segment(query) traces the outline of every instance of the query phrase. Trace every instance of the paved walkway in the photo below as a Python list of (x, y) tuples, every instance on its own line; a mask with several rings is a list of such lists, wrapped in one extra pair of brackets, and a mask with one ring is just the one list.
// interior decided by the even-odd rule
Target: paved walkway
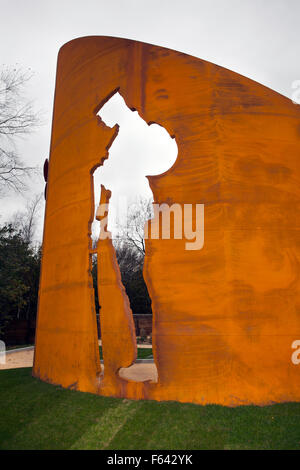
[(6, 363), (4, 364), (0, 364), (0, 370), (7, 369), (12, 369), (26, 367), (32, 367), (33, 365), (33, 360), (34, 350), (32, 349), (30, 350), (21, 351), (15, 352), (11, 352), (10, 354), (9, 350), (6, 355)]
[[(143, 381), (148, 380), (157, 381), (157, 371), (156, 367), (154, 363), (137, 363), (128, 368), (124, 369), (125, 368), (120, 369), (120, 376), (125, 379), (133, 381)], [(10, 352), (6, 353), (6, 364), (0, 364), (0, 370), (21, 368), (33, 366), (33, 361), (34, 349), (22, 351)], [(139, 345), (139, 347), (152, 347), (147, 345)]]

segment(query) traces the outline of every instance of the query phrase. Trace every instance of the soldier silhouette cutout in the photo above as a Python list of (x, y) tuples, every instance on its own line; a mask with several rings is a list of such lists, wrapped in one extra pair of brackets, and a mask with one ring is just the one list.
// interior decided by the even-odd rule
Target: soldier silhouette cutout
[[(159, 174), (168, 170), (176, 160), (178, 151), (176, 142), (163, 127), (156, 124), (148, 125), (139, 115), (136, 111), (131, 111), (126, 104), (122, 96), (117, 92), (103, 105), (98, 114), (102, 120), (107, 126), (112, 127), (118, 123), (119, 131), (110, 148), (108, 158), (99, 169), (99, 179), (103, 185), (111, 191), (109, 222), (109, 230), (113, 229), (111, 221), (118, 216), (122, 216), (121, 210), (126, 211), (125, 205), (133, 203), (141, 195), (145, 198), (154, 200), (146, 175)], [(96, 182), (95, 187), (100, 187)]]

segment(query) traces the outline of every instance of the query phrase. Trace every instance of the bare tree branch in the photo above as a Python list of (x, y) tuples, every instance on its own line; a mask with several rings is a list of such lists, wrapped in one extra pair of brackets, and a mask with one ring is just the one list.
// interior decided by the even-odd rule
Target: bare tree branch
[(145, 254), (144, 232), (144, 228), (146, 221), (150, 219), (153, 215), (152, 205), (152, 201), (142, 197), (140, 197), (133, 205), (129, 207), (128, 213), (127, 224), (125, 225), (118, 224), (117, 229), (118, 234), (116, 238), (118, 246), (123, 244), (136, 250), (143, 258)]
[(32, 103), (28, 102), (24, 102), (23, 91), (25, 85), (33, 74), (22, 72), (22, 69), (11, 69), (7, 68), (0, 73), (0, 194), (9, 190), (21, 192), (26, 188), (26, 177), (28, 177), (35, 171), (35, 167), (29, 166), (23, 162), (16, 149), (16, 138), (27, 134), (36, 128), (41, 122), (38, 113), (34, 112)]
[(37, 223), (37, 219), (38, 213), (40, 209), (40, 204), (43, 197), (43, 193), (35, 195), (32, 200), (27, 203), (25, 211), (19, 211), (14, 214), (12, 221), (12, 226), (16, 227), (22, 234), (25, 241), (29, 244), (33, 244)]

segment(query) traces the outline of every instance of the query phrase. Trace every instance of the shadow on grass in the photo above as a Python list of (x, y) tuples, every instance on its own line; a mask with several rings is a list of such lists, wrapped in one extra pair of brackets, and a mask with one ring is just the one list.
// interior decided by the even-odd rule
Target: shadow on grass
[(300, 403), (286, 403), (263, 407), (249, 406), (230, 408), (214, 405), (204, 406), (171, 402), (135, 401), (103, 397), (64, 389), (44, 383), (32, 377), (30, 368), (0, 371), (0, 401), (2, 405), (0, 423), (0, 449), (156, 449), (300, 449)]

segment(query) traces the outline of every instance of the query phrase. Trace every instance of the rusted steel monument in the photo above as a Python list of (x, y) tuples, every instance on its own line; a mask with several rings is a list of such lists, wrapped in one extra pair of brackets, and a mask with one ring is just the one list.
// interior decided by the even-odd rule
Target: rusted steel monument
[[(300, 368), (291, 361), (292, 343), (300, 337), (300, 267), (299, 206), (300, 108), (287, 98), (251, 80), (216, 65), (176, 51), (135, 41), (109, 37), (85, 37), (68, 42), (60, 49), (58, 60), (46, 208), (35, 356), (33, 375), (47, 382), (97, 394), (138, 399), (174, 400), (204, 404), (215, 403), (230, 406), (300, 400)], [(164, 174), (148, 177), (155, 203), (204, 205), (204, 245), (200, 250), (186, 249), (186, 240), (175, 237), (171, 226), (171, 238), (147, 239), (144, 276), (153, 304), (153, 352), (159, 381), (134, 382), (119, 377), (119, 369), (130, 366), (136, 358), (135, 332), (129, 304), (121, 279), (112, 242), (108, 237), (98, 241), (98, 277), (104, 361), (104, 373), (100, 365), (91, 270), (92, 244), (90, 234), (94, 213), (93, 190), (93, 172), (109, 155), (109, 149), (118, 132), (118, 125), (110, 129), (97, 115), (99, 109), (118, 91), (130, 109), (137, 111), (145, 122), (161, 124), (178, 143), (178, 156), (174, 165)], [(102, 202), (109, 202), (109, 189), (102, 188)], [(100, 231), (107, 230), (103, 222)]]

